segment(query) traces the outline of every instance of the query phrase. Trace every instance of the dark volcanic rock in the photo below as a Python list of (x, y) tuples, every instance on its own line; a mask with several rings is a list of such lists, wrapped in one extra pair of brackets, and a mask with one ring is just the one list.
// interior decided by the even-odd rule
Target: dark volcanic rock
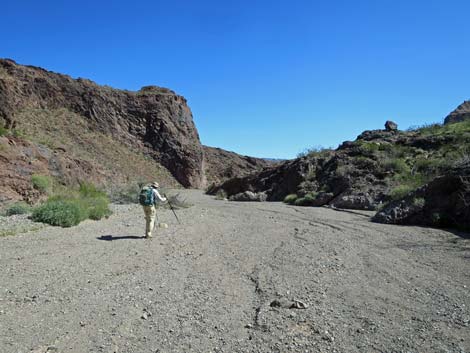
[(385, 127), (386, 131), (394, 131), (398, 130), (398, 126), (395, 122), (388, 120), (387, 122), (386, 120)]
[(256, 201), (263, 202), (267, 200), (267, 196), (265, 192), (255, 193), (250, 191), (247, 191), (233, 195), (228, 199), (231, 201)]
[(52, 110), (64, 108), (86, 118), (87, 128), (104, 134), (135, 148), (143, 149), (148, 148), (153, 158), (170, 170), (177, 180), (184, 186), (198, 187), (203, 186), (203, 150), (193, 121), (191, 112), (184, 97), (177, 95), (170, 90), (153, 86), (148, 86), (137, 92), (124, 91), (98, 85), (91, 81), (84, 79), (75, 80), (68, 76), (54, 73), (39, 68), (19, 65), (10, 60), (0, 60), (0, 68), (2, 72), (0, 79), (0, 118), (5, 126), (10, 127), (21, 124), (18, 113), (28, 109), (45, 109)]
[(460, 105), (452, 112), (445, 118), (444, 123), (445, 124), (460, 122), (470, 118), (470, 101), (465, 101)]
[(437, 178), (403, 198), (391, 203), (373, 217), (373, 221), (380, 223), (420, 225), (443, 227), (457, 227), (470, 230), (470, 163), (452, 170), (446, 175)]
[[(174, 178), (184, 187), (204, 188), (207, 182), (220, 182), (258, 170), (270, 163), (264, 160), (239, 155), (219, 149), (202, 146), (186, 99), (169, 89), (156, 86), (146, 86), (135, 92), (100, 86), (87, 79), (73, 79), (69, 76), (55, 73), (36, 67), (20, 65), (11, 60), (0, 60), (0, 127), (24, 132), (26, 136), (34, 136), (36, 139), (23, 138), (26, 144), (45, 145), (55, 151), (62, 149), (65, 160), (73, 160), (70, 165), (83, 164), (83, 170), (90, 173), (75, 173), (93, 182), (99, 182), (105, 179), (114, 183), (119, 180), (125, 182), (131, 179), (147, 179), (162, 178), (168, 186), (175, 185)], [(4, 163), (4, 169), (15, 179), (17, 161), (13, 158), (20, 157), (23, 151), (19, 151)], [(62, 169), (53, 166), (60, 164), (53, 160), (48, 172), (53, 174), (59, 169), (63, 181), (69, 180), (66, 170), (67, 162)], [(136, 163), (134, 159), (127, 156), (128, 151), (143, 163)], [(64, 148), (57, 146), (62, 140), (68, 143)], [(12, 183), (8, 192), (12, 193), (15, 187)], [(128, 173), (122, 173), (123, 167), (127, 167)], [(163, 173), (154, 173), (159, 168)], [(167, 169), (174, 177), (168, 176)], [(17, 195), (28, 196), (23, 192)]]
[(219, 183), (235, 177), (241, 177), (257, 171), (261, 170), (265, 167), (270, 166), (275, 164), (275, 162), (271, 162), (263, 159), (246, 156), (244, 156), (218, 148), (203, 146), (205, 159), (204, 160), (204, 167), (207, 178), (207, 184)]

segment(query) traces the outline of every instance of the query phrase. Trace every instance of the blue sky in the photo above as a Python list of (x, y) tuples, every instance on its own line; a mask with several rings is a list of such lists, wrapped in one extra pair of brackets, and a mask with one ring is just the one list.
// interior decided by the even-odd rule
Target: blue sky
[(277, 158), (292, 158), (306, 148), (314, 146), (336, 147), (341, 141), (354, 139), (363, 130), (381, 128), (387, 118), (396, 121), (400, 128), (441, 121), (456, 106), (470, 97), (470, 27), (468, 23), (470, 1), (400, 0), (272, 1), (149, 1), (88, 1), (31, 1), (12, 0), (2, 3), (0, 57), (9, 57), (20, 63), (39, 66), (76, 77), (90, 78), (98, 83), (137, 91), (141, 86), (152, 84), (171, 88), (188, 99), (202, 143), (248, 155)]

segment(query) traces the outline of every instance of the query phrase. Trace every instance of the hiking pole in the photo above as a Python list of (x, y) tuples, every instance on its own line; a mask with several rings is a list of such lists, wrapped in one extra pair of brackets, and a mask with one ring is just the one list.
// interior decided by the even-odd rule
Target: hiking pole
[(181, 224), (180, 220), (179, 220), (173, 207), (166, 194), (163, 194), (165, 198), (166, 198), (171, 210), (172, 210), (173, 213), (179, 224)]

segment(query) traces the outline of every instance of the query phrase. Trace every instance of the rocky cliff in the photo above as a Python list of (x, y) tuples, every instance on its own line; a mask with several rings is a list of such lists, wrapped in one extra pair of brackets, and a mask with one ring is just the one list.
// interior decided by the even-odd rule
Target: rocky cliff
[[(54, 112), (62, 108), (75, 114), (73, 119), (80, 119), (83, 123), (82, 128), (100, 133), (133, 148), (145, 151), (169, 170), (182, 185), (188, 187), (201, 187), (204, 183), (204, 175), (202, 167), (203, 152), (190, 110), (184, 98), (167, 89), (154, 86), (144, 87), (138, 92), (123, 91), (97, 85), (91, 81), (83, 79), (73, 79), (68, 76), (49, 72), (40, 68), (19, 65), (10, 60), (0, 60), (0, 116), (6, 128), (28, 131), (31, 119), (38, 121), (39, 112)], [(47, 113), (43, 115), (46, 124), (48, 119)]]
[(73, 183), (84, 179), (101, 184), (124, 183), (134, 180), (149, 180), (158, 179), (168, 186), (181, 185), (185, 187), (204, 188), (208, 181), (222, 181), (227, 178), (257, 170), (263, 161), (220, 150), (202, 146), (189, 108), (185, 98), (166, 88), (147, 86), (136, 92), (115, 89), (97, 84), (87, 79), (76, 79), (36, 67), (20, 65), (9, 59), (0, 59), (0, 136), (4, 136), (0, 143), (0, 164), (2, 180), (0, 186), (3, 200), (35, 199), (37, 192), (30, 187), (32, 174), (50, 175), (62, 183)]

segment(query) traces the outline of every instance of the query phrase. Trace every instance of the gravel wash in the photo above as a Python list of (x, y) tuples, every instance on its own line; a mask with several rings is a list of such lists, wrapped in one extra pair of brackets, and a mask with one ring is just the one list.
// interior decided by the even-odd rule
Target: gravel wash
[(218, 201), (196, 190), (181, 191), (194, 206), (176, 211), (183, 224), (178, 224), (171, 210), (159, 210), (159, 221), (169, 224), (168, 228), (156, 228), (154, 239), (143, 239), (145, 225), (141, 207), (137, 205), (114, 206), (114, 213), (108, 220), (86, 221), (74, 228), (47, 227), (17, 235), (0, 238), (0, 353), (91, 352), (339, 352), (470, 352), (470, 238), (453, 231), (370, 223), (368, 212), (345, 212), (324, 208), (296, 207), (278, 203), (251, 203)]

